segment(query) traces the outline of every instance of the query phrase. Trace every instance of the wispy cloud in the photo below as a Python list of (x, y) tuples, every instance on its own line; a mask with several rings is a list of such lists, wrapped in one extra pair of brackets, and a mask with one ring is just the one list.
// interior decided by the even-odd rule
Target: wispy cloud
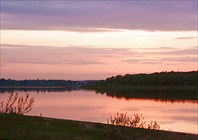
[(197, 7), (197, 1), (189, 0), (191, 1), (19, 1), (15, 2), (11, 0), (7, 1), (1, 1), (1, 25), (2, 29), (10, 29), (35, 30), (33, 29), (42, 30), (63, 30), (86, 31), (105, 31), (111, 29), (115, 29), (148, 30), (150, 31), (159, 30), (173, 31), (178, 30), (196, 30), (197, 20), (197, 15), (196, 11)]
[(194, 57), (180, 57), (174, 58), (176, 57), (164, 58), (160, 59), (160, 61), (165, 62), (177, 62), (188, 63), (195, 62), (196, 64), (197, 60), (197, 57), (196, 56)]
[(166, 48), (162, 47), (155, 50), (154, 48), (149, 49), (127, 48), (104, 48), (85, 46), (78, 46), (56, 47), (51, 46), (47, 47), (41, 46), (23, 46), (17, 45), (1, 44), (1, 64), (2, 76), (6, 78), (16, 78), (20, 79), (29, 78), (33, 78), (37, 77), (42, 78), (75, 79), (102, 79), (113, 75), (131, 73), (144, 72), (144, 73), (157, 71), (172, 70), (177, 70), (180, 68), (179, 70), (192, 70), (196, 69), (196, 65), (197, 55), (193, 52), (197, 52), (197, 47), (187, 47), (182, 49), (174, 48)]
[(153, 65), (158, 64), (162, 64), (163, 62), (158, 59), (159, 60), (153, 59), (145, 59), (147, 58), (143, 59), (139, 58), (141, 59), (129, 59), (123, 60), (121, 61), (126, 63), (133, 64), (138, 64), (136, 63), (143, 64)]
[(105, 65), (106, 63), (104, 59), (105, 58), (110, 59), (118, 57), (122, 57), (124, 55), (128, 54), (131, 50), (127, 48), (94, 48), (89, 46), (87, 47), (72, 46), (66, 47), (48, 47), (34, 46), (30, 46), (2, 44), (1, 46), (2, 56), (2, 62), (5, 63), (19, 63), (40, 64), (49, 64), (56, 65), (60, 64), (75, 65)]
[(1, 49), (2, 53), (2, 63), (20, 63), (43, 64), (49, 64), (56, 65), (60, 64), (75, 65), (111, 65), (110, 62), (114, 61), (115, 63), (142, 64), (165, 64), (170, 62), (173, 63), (195, 63), (197, 60), (197, 47), (190, 47), (183, 49), (179, 49), (168, 47), (163, 47), (154, 49), (154, 48), (149, 49), (145, 48), (145, 51), (142, 47), (141, 49), (135, 48), (129, 49), (131, 48), (104, 48), (88, 47), (84, 46), (82, 47), (78, 46), (60, 47), (51, 47), (29, 46), (11, 45), (7, 44), (3, 44)]
[(179, 37), (174, 39), (184, 40), (188, 40), (191, 39), (189, 40), (193, 39), (197, 39), (198, 41), (198, 36), (196, 37)]
[(172, 56), (174, 57), (166, 57), (162, 58), (150, 59), (146, 58), (142, 59), (126, 59), (121, 61), (126, 63), (133, 64), (138, 64), (136, 63), (143, 64), (154, 65), (161, 64), (165, 65), (174, 64), (191, 63), (195, 63), (197, 62), (197, 58), (196, 56), (194, 57), (178, 57)]
[(182, 63), (196, 63), (197, 61), (197, 47), (188, 47), (184, 49), (178, 49), (169, 47), (167, 48), (157, 48), (156, 50), (154, 49), (145, 49), (142, 53), (142, 49), (138, 50), (137, 48), (136, 51), (132, 57), (127, 59), (122, 59), (121, 62), (123, 62), (131, 64), (137, 63), (144, 64), (164, 64), (175, 63), (173, 64)]

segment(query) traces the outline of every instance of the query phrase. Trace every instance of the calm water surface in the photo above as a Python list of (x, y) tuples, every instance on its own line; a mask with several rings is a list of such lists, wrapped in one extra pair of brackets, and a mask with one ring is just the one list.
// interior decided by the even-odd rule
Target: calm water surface
[[(136, 113), (140, 114), (144, 117), (146, 121), (154, 120), (160, 122), (161, 126), (161, 129), (168, 130), (176, 131), (193, 133), (198, 134), (198, 119), (197, 121), (198, 113), (198, 104), (195, 100), (194, 102), (188, 101), (176, 101), (172, 102), (166, 101), (158, 101), (150, 99), (133, 99), (127, 100), (123, 98), (119, 99), (106, 96), (107, 95), (96, 94), (95, 91), (75, 90), (73, 91), (61, 91), (46, 92), (28, 91), (31, 97), (35, 98), (33, 109), (28, 115), (34, 115), (39, 116), (41, 112), (43, 116), (57, 118), (77, 120), (87, 121), (98, 122), (106, 123), (108, 118), (112, 115), (116, 114), (116, 112), (125, 113), (126, 111), (128, 115), (132, 115)], [(0, 93), (0, 100), (6, 100), (9, 94), (8, 92)], [(26, 95), (26, 92), (22, 91), (18, 91), (19, 95)]]

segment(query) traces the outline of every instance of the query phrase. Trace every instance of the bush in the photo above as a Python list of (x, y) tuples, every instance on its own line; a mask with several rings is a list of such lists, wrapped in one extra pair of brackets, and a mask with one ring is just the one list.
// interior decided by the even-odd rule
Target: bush
[(111, 115), (109, 119), (107, 119), (107, 123), (113, 125), (125, 126), (130, 127), (142, 128), (151, 129), (160, 129), (160, 125), (159, 123), (155, 121), (150, 121), (152, 122), (148, 123), (145, 122), (143, 117), (137, 114), (134, 114), (134, 115), (133, 119), (132, 117), (128, 117), (126, 112), (125, 114), (123, 113), (116, 113), (116, 115), (112, 116)]
[(31, 111), (32, 110), (32, 106), (34, 102), (34, 98), (30, 98), (28, 93), (24, 98), (23, 96), (19, 97), (18, 94), (19, 93), (11, 93), (9, 97), (8, 98), (7, 102), (1, 101), (0, 104), (0, 113), (9, 113), (22, 114), (22, 115)]

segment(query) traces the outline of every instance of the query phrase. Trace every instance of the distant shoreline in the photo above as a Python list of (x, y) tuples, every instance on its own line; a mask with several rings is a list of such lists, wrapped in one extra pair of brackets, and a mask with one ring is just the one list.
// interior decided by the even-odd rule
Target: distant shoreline
[(56, 89), (65, 88), (76, 87), (78, 86), (0, 86), (0, 90), (1, 88), (14, 89), (34, 89), (38, 88), (47, 89), (58, 88)]
[(12, 85), (8, 86), (0, 86), (0, 88), (11, 88), (15, 89), (26, 88), (26, 89), (31, 88), (29, 89), (38, 88), (64, 88), (75, 87), (79, 87), (83, 89), (90, 89), (94, 88), (92, 89), (99, 88), (121, 88), (119, 87), (124, 88), (189, 88), (187, 89), (192, 88), (197, 88), (198, 90), (198, 87), (194, 85), (128, 85), (117, 84), (113, 85), (88, 85), (82, 86), (76, 85), (78, 86), (73, 85), (67, 86), (10, 86)]
[(52, 92), (60, 92), (76, 90), (89, 90), (93, 91), (97, 93), (104, 94), (107, 96), (119, 98), (132, 99), (147, 99), (164, 100), (168, 100), (172, 101), (177, 100), (185, 101), (187, 100), (195, 102), (197, 102), (198, 98), (198, 87), (193, 85), (183, 85), (185, 86), (177, 85), (133, 85), (135, 86), (127, 85), (88, 85), (86, 86), (0, 86), (0, 92), (4, 93), (6, 92), (23, 91), (27, 92), (28, 91), (39, 91), (43, 92), (47, 91)]

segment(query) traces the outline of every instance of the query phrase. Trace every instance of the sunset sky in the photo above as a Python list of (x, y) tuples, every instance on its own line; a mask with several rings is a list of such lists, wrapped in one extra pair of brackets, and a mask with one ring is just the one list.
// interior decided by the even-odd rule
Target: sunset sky
[(117, 1), (112, 0), (106, 1), (99, 0), (79, 1), (75, 0), (71, 1), (58, 0), (54, 1), (33, 1), (1, 0), (1, 32), (0, 40), (1, 46), (0, 50), (1, 58), (1, 69), (0, 78), (22, 79), (62, 79), (79, 80), (102, 79), (119, 74), (123, 75), (128, 73), (132, 74), (139, 73), (148, 73), (164, 71), (190, 71), (197, 70), (198, 34), (197, 30), (198, 28), (198, 4), (197, 0), (157, 0), (125, 1), (127, 0)]

